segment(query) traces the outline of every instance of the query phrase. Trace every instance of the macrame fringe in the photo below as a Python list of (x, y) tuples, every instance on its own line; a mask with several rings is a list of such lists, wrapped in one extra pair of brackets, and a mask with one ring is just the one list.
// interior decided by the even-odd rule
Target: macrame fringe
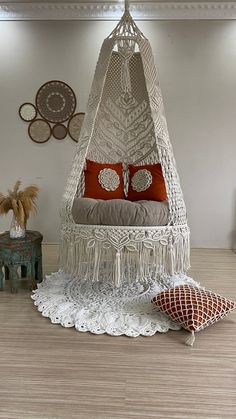
[(85, 281), (97, 282), (101, 277), (100, 272), (102, 269), (102, 279), (107, 281), (117, 287), (121, 286), (125, 282), (145, 281), (152, 276), (158, 277), (162, 274), (171, 275), (185, 273), (189, 267), (189, 235), (181, 236), (176, 243), (164, 244), (160, 242), (156, 242), (152, 245), (144, 241), (135, 244), (135, 250), (130, 250), (133, 245), (128, 245), (119, 250), (96, 239), (79, 238), (72, 234), (69, 242), (66, 236), (62, 238), (60, 253), (60, 268), (66, 272), (78, 276), (83, 277)]
[(186, 345), (190, 346), (194, 346), (193, 345), (195, 341), (195, 335), (194, 331), (191, 331), (191, 334), (187, 337), (186, 342), (185, 340)]
[(115, 270), (115, 283), (116, 287), (119, 287), (120, 286), (121, 278), (121, 271), (120, 260), (121, 262), (120, 252), (118, 252), (116, 253)]

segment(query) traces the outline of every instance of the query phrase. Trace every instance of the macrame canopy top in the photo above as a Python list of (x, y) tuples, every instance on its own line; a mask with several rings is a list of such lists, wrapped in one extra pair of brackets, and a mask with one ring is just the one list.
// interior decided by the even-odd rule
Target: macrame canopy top
[(132, 18), (129, 11), (129, 2), (125, 0), (125, 9), (124, 13), (119, 22), (107, 39), (113, 39), (118, 52), (123, 61), (121, 65), (121, 84), (124, 92), (131, 92), (130, 69), (130, 61), (135, 51), (135, 48), (138, 44), (137, 40), (140, 38), (146, 39)]
[(109, 37), (115, 37), (119, 39), (129, 39), (135, 41), (137, 37), (141, 37), (145, 38), (143, 34), (138, 27), (134, 21), (129, 11), (129, 2), (125, 0), (125, 9), (124, 13), (119, 22), (112, 32), (111, 33)]

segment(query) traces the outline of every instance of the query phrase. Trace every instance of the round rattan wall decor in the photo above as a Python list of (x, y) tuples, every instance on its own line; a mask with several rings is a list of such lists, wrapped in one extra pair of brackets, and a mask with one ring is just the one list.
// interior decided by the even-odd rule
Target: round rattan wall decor
[(31, 103), (27, 102), (21, 105), (19, 109), (19, 114), (22, 120), (23, 120), (27, 122), (33, 121), (36, 117), (37, 115), (37, 111), (36, 107)]
[(42, 119), (36, 119), (29, 124), (28, 131), (29, 135), (32, 140), (37, 143), (44, 143), (50, 139), (52, 131), (51, 128), (50, 124), (46, 121)]
[(71, 117), (69, 122), (68, 125), (68, 132), (70, 136), (74, 141), (78, 142), (79, 137), (82, 125), (84, 118), (85, 113), (76, 113)]
[(52, 133), (55, 139), (56, 138), (57, 140), (61, 140), (65, 138), (67, 134), (67, 127), (64, 125), (60, 123), (56, 124), (55, 124), (52, 129)]
[(36, 106), (38, 111), (41, 116), (49, 122), (55, 123), (61, 123), (67, 121), (73, 114), (75, 110), (76, 106), (76, 99), (75, 94), (69, 85), (61, 81), (55, 80), (47, 82), (39, 88), (36, 97)]

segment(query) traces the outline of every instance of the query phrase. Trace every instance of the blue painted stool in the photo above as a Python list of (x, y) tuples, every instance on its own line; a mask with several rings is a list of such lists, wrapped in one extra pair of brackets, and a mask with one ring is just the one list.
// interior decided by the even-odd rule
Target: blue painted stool
[(3, 267), (5, 270), (5, 279), (9, 279), (11, 282), (11, 292), (17, 292), (19, 282), (18, 271), (20, 266), (21, 278), (27, 278), (29, 281), (29, 288), (32, 289), (36, 286), (36, 283), (42, 282), (42, 256), (41, 245), (43, 237), (38, 231), (27, 231), (25, 238), (10, 239), (9, 232), (0, 235), (0, 290), (4, 290), (4, 278)]

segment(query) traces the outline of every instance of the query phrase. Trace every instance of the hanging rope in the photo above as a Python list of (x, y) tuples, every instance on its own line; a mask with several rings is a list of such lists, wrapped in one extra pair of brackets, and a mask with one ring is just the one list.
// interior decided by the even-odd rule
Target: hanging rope
[(125, 12), (129, 12), (129, 1), (127, 0), (125, 0)]

